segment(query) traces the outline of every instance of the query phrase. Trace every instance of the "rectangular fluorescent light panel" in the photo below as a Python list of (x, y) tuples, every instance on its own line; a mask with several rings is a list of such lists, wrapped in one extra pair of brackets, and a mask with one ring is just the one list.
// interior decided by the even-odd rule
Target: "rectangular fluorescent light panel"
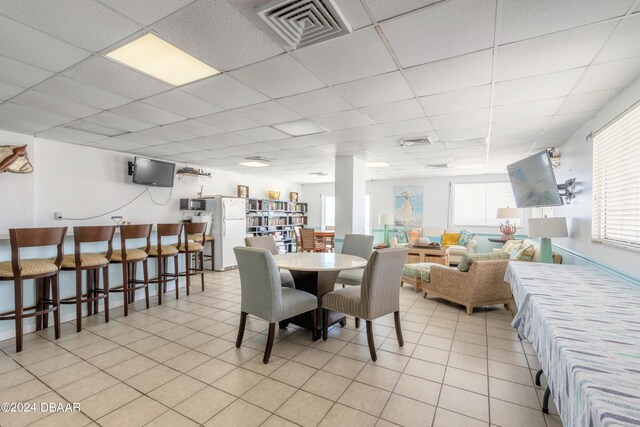
[(254, 161), (250, 161), (252, 162), (242, 162), (238, 164), (240, 165), (254, 168), (261, 167), (266, 167), (270, 165), (262, 162)]
[(327, 132), (329, 131), (327, 129), (309, 120), (302, 119), (289, 122), (272, 125), (273, 127), (290, 135), (295, 136), (299, 136), (315, 134)]
[(389, 165), (388, 163), (384, 162), (375, 162), (371, 163), (367, 163), (366, 166), (366, 167), (371, 168), (377, 168), (388, 167)]
[(153, 77), (175, 86), (179, 86), (209, 77), (220, 73), (220, 72), (151, 33), (149, 33), (105, 55), (106, 57)]

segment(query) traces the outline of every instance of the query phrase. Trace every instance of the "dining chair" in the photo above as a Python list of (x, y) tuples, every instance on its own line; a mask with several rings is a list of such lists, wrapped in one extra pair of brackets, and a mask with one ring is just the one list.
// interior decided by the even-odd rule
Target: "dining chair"
[(316, 296), (306, 292), (290, 288), (282, 287), (278, 268), (271, 252), (267, 249), (255, 248), (235, 247), (234, 251), (238, 265), (241, 283), (241, 315), (236, 344), (237, 349), (241, 346), (248, 313), (269, 322), (268, 337), (263, 359), (263, 363), (268, 363), (274, 340), (276, 323), (307, 312), (311, 316), (312, 338), (316, 339), (316, 318), (317, 300)]
[[(72, 304), (76, 306), (76, 332), (82, 332), (82, 304), (87, 303), (87, 315), (98, 314), (100, 300), (103, 300), (105, 322), (109, 323), (109, 265), (113, 250), (112, 243), (116, 226), (87, 226), (81, 227), (77, 226), (73, 228), (74, 246), (74, 254), (64, 255), (61, 266), (61, 271), (75, 271), (75, 292), (74, 296), (60, 299), (60, 304)], [(95, 244), (102, 243), (107, 243), (107, 253), (100, 253), (82, 252), (82, 244)], [(83, 290), (82, 272), (86, 272), (86, 294)], [(102, 288), (99, 288), (100, 269), (102, 272)]]
[[(374, 236), (370, 235), (356, 234), (346, 234), (344, 240), (341, 252), (343, 254), (357, 256), (368, 260), (373, 250)], [(364, 267), (355, 269), (343, 270), (339, 273), (336, 283), (344, 286), (359, 286), (361, 282), (364, 271)]]
[[(178, 249), (181, 245), (181, 237), (183, 226), (181, 223), (170, 223), (168, 224), (157, 224), (156, 228), (157, 242), (150, 248), (149, 257), (157, 259), (157, 277), (149, 280), (149, 283), (157, 283), (157, 289), (158, 305), (162, 305), (162, 294), (166, 292), (168, 278), (175, 283), (176, 300), (179, 298), (179, 251)], [(164, 245), (162, 244), (163, 238), (170, 238), (177, 239), (177, 243)], [(168, 261), (172, 258), (173, 262), (173, 274), (168, 273)]]
[(323, 325), (322, 336), (323, 340), (327, 340), (329, 311), (335, 311), (366, 320), (366, 327), (367, 339), (372, 361), (377, 361), (372, 326), (373, 320), (391, 313), (394, 315), (396, 335), (400, 346), (404, 344), (401, 329), (399, 307), (399, 290), (398, 283), (401, 277), (408, 250), (404, 247), (396, 249), (387, 249), (373, 252), (365, 269), (360, 286), (351, 286), (325, 294), (322, 299), (323, 317)]
[[(55, 227), (51, 228), (35, 228), (9, 229), (11, 252), (11, 261), (0, 262), (0, 281), (14, 281), (14, 306), (13, 310), (0, 313), (0, 320), (15, 320), (15, 334), (16, 352), (21, 352), (23, 345), (23, 318), (36, 317), (36, 328), (40, 329), (44, 321), (44, 316), (48, 317), (49, 313), (53, 313), (55, 333), (55, 339), (59, 339), (60, 331), (59, 272), (63, 258), (63, 243), (68, 227)], [(21, 259), (20, 248), (37, 247), (45, 246), (56, 246), (57, 252), (55, 260), (36, 258), (38, 259)], [(35, 305), (24, 307), (23, 290), (23, 280), (36, 279), (36, 294)]]
[(194, 237), (202, 242), (206, 242), (206, 235), (207, 223), (184, 223), (184, 242), (178, 248), (180, 253), (185, 253), (185, 271), (179, 274), (186, 277), (186, 294), (189, 295), (191, 280), (192, 276), (200, 275), (202, 292), (205, 290), (204, 279), (204, 245), (189, 237)]
[(323, 239), (319, 241), (316, 237), (314, 229), (310, 228), (301, 228), (300, 231), (301, 236), (301, 240), (302, 252), (326, 252), (326, 246)]
[[(273, 236), (256, 236), (252, 237), (245, 237), (245, 247), (260, 248), (268, 250), (272, 255), (278, 255), (279, 251)], [(281, 283), (283, 287), (295, 288), (295, 283), (290, 271), (281, 269), (280, 272), (281, 279)]]

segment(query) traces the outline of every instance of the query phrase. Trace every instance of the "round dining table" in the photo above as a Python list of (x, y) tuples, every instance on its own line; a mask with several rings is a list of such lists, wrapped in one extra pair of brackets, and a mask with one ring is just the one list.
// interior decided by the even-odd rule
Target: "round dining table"
[[(340, 271), (365, 267), (368, 261), (356, 256), (332, 253), (286, 253), (273, 256), (279, 268), (289, 270), (294, 280), (296, 289), (310, 293), (318, 297), (318, 310), (316, 310), (316, 326), (318, 330), (313, 333), (314, 340), (319, 338), (322, 327), (322, 296), (334, 290), (335, 283)], [(279, 326), (284, 329), (290, 322), (306, 329), (312, 329), (311, 322), (308, 315), (300, 315), (280, 322)], [(342, 313), (331, 312), (329, 318), (329, 326), (339, 322), (344, 325), (347, 319)]]

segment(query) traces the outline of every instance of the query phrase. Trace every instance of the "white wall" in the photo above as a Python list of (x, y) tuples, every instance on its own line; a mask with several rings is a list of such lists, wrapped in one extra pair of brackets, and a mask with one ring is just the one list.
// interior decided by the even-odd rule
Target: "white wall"
[(640, 78), (624, 90), (608, 104), (603, 108), (586, 124), (573, 135), (561, 148), (561, 165), (557, 172), (558, 181), (563, 181), (570, 178), (576, 178), (579, 192), (571, 204), (560, 207), (554, 209), (554, 215), (567, 217), (570, 235), (569, 239), (554, 239), (554, 244), (581, 254), (598, 262), (621, 272), (640, 278), (640, 254), (606, 245), (591, 243), (592, 193), (592, 162), (593, 148), (591, 142), (586, 141), (587, 136), (590, 132), (598, 130), (640, 100)]
[[(32, 224), (34, 215), (34, 173), (28, 174), (17, 174), (5, 172), (0, 174), (0, 234), (6, 234), (9, 227), (18, 227), (29, 226)], [(17, 146), (28, 145), (27, 150), (29, 158), (32, 164), (36, 162), (36, 157), (34, 150), (33, 138), (31, 136), (9, 132), (0, 131), (0, 145), (13, 145)]]

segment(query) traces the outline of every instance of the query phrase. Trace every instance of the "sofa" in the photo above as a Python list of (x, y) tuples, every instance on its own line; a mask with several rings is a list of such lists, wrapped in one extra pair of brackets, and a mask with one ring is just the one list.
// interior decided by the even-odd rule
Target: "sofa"
[[(420, 228), (400, 227), (396, 227), (388, 231), (390, 244), (391, 247), (408, 247), (419, 239), (429, 239), (430, 242), (435, 242), (442, 243), (443, 236), (446, 234), (461, 234), (462, 229), (448, 229), (428, 227)], [(472, 237), (465, 245), (459, 244), (460, 240), (454, 244), (443, 245), (443, 248), (449, 248), (449, 264), (458, 264), (464, 254), (474, 254), (477, 246), (477, 241)], [(403, 235), (400, 229), (407, 235), (407, 239), (402, 239)], [(473, 235), (473, 231), (467, 230)]]

